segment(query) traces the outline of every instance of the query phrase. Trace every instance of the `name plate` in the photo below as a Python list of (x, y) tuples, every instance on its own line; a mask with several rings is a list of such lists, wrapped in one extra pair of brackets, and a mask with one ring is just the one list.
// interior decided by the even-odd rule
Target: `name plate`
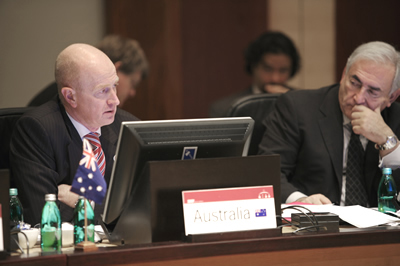
[(276, 223), (274, 197), (272, 186), (259, 186), (257, 187), (248, 187), (204, 190), (184, 191), (182, 193), (185, 230), (185, 234), (189, 235), (237, 231), (256, 230), (271, 228), (276, 228)]

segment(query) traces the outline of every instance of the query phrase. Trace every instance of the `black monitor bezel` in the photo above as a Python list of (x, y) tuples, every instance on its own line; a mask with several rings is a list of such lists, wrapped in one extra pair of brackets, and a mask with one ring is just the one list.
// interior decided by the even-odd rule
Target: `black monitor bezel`
[[(122, 122), (119, 135), (112, 173), (107, 191), (102, 218), (102, 221), (107, 224), (114, 223), (124, 208), (129, 197), (133, 190), (137, 177), (142, 173), (139, 173), (133, 168), (132, 178), (128, 180), (122, 180), (116, 188), (114, 184), (117, 182), (119, 168), (118, 158), (124, 149), (121, 145), (121, 141), (126, 141), (123, 134), (134, 134), (137, 142), (125, 143), (122, 145), (127, 145), (134, 149), (141, 150), (145, 144), (141, 138), (135, 132), (131, 132), (131, 127), (138, 128), (153, 127), (166, 126), (202, 124), (206, 125), (209, 124), (217, 125), (232, 124), (241, 124), (246, 123), (249, 125), (242, 142), (241, 154), (231, 154), (231, 156), (246, 156), (249, 148), (252, 132), (254, 125), (254, 120), (249, 117), (228, 117), (224, 118), (214, 118), (192, 119), (160, 120), (138, 121)], [(117, 194), (120, 193), (125, 193), (121, 204), (121, 197), (117, 200), (113, 194)], [(137, 161), (138, 157), (132, 160)], [(140, 156), (137, 152), (135, 156)]]

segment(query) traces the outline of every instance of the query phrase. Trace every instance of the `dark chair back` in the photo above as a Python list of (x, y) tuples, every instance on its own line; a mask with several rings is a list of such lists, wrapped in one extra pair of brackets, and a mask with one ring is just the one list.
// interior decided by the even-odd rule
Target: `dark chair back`
[(254, 128), (249, 148), (248, 155), (258, 155), (258, 147), (262, 139), (263, 135), (265, 131), (265, 127), (262, 122), (274, 107), (276, 99), (282, 94), (269, 94), (265, 93), (261, 94), (246, 96), (235, 101), (231, 106), (226, 116), (232, 117), (236, 117), (249, 116), (255, 121)]
[(15, 108), (6, 108), (0, 109), (0, 169), (9, 169), (9, 151), (11, 138), (14, 127), (17, 121), (25, 112), (34, 108), (35, 107), (19, 107)]

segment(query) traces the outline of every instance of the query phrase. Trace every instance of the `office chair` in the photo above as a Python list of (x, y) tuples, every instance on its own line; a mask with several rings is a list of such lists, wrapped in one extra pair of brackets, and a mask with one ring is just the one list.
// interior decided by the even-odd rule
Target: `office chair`
[(6, 108), (0, 109), (0, 169), (9, 169), (9, 151), (11, 138), (14, 127), (17, 121), (25, 112), (34, 108), (35, 107), (18, 107), (14, 108)]
[(250, 116), (255, 121), (254, 128), (249, 148), (248, 155), (258, 155), (258, 146), (262, 139), (263, 135), (265, 131), (265, 127), (262, 122), (269, 113), (273, 110), (276, 100), (281, 94), (271, 94), (265, 93), (261, 94), (246, 96), (235, 101), (231, 106), (227, 113), (227, 117), (233, 117)]

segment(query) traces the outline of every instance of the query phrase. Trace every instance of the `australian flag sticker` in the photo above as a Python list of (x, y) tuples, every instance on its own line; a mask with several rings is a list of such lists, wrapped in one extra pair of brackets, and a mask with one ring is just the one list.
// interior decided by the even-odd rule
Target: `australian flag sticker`
[(197, 150), (198, 147), (184, 147), (182, 156), (182, 160), (191, 160), (196, 158)]
[(256, 217), (265, 217), (267, 216), (266, 209), (256, 209), (255, 212)]

